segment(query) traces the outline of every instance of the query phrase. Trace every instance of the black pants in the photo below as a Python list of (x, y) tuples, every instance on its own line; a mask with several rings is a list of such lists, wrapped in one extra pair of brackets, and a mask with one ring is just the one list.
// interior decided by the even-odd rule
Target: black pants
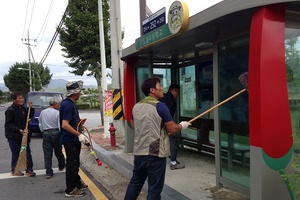
[[(12, 153), (11, 165), (11, 169), (12, 173), (13, 173), (19, 157), (20, 151), (22, 144), (22, 140), (7, 139)], [(33, 162), (31, 152), (30, 144), (28, 141), (26, 148), (27, 166), (26, 171), (33, 171)]]
[(46, 173), (46, 175), (50, 175), (49, 176), (53, 175), (52, 163), (53, 151), (54, 150), (55, 155), (58, 161), (58, 167), (59, 169), (63, 169), (65, 166), (65, 158), (62, 152), (62, 145), (60, 141), (58, 140), (60, 139), (59, 132), (58, 130), (47, 130), (43, 132), (43, 144), (44, 158)]
[(81, 179), (79, 175), (80, 159), (81, 143), (79, 142), (69, 142), (67, 143), (63, 143), (65, 149), (66, 155), (66, 188), (65, 192), (70, 192), (76, 187), (80, 187), (81, 185)]

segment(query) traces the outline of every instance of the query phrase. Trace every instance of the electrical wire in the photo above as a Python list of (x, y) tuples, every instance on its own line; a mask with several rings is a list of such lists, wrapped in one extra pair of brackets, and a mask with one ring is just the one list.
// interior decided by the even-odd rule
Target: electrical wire
[(62, 26), (64, 22), (64, 20), (68, 11), (68, 6), (67, 6), (65, 11), (59, 24), (57, 30), (56, 28), (56, 32), (55, 32), (53, 37), (52, 38), (44, 55), (39, 63), (39, 65), (43, 65), (43, 64), (50, 52), (56, 39), (58, 35), (58, 30), (61, 29)]
[(23, 27), (22, 40), (24, 38), (24, 34), (27, 21), (27, 16), (28, 10), (29, 0), (27, 0), (26, 12), (25, 17), (24, 27)]
[(28, 27), (28, 31), (30, 28), (33, 16), (35, 3), (35, 0), (33, 2), (33, 3), (31, 15)]
[(53, 4), (54, 0), (52, 0), (50, 5), (46, 16), (40, 31), (39, 32), (35, 40), (37, 40), (39, 37), (42, 31), (43, 31), (40, 41), (41, 42), (43, 38), (45, 32), (49, 19), (49, 17), (53, 7)]

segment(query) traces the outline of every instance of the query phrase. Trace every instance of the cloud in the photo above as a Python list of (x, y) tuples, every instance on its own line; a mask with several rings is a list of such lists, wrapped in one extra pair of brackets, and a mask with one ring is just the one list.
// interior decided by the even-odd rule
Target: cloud
[[(139, 22), (140, 18), (139, 9), (139, 1), (137, 0), (120, 0), (121, 14), (121, 26), (125, 33), (123, 41), (123, 48), (125, 48), (133, 44), (134, 44), (136, 38), (140, 37), (140, 31)], [(198, 0), (184, 0), (188, 7), (190, 16), (194, 15), (207, 8), (213, 5), (222, 1), (223, 0), (196, 1)], [(169, 8), (171, 5), (175, 0), (165, 0), (161, 1), (155, 0), (146, 0), (147, 5), (150, 10), (154, 13), (158, 11), (162, 8), (164, 7), (166, 8), (166, 12), (168, 12)], [(135, 11), (137, 12), (132, 12)]]
[[(30, 0), (26, 1), (18, 0), (10, 0), (0, 2), (0, 24), (2, 28), (0, 40), (0, 83), (3, 83), (3, 75), (7, 73), (10, 66), (16, 62), (28, 62), (28, 45), (24, 44), (30, 42), (34, 59), (37, 63), (42, 59), (59, 23), (69, 0), (44, 0), (38, 1)], [(125, 37), (123, 41), (123, 49), (134, 43), (136, 38), (140, 37), (139, 18), (139, 0), (120, 0), (121, 8), (121, 26), (125, 33)], [(67, 80), (76, 80), (81, 79), (89, 83), (96, 85), (96, 80), (92, 77), (76, 77), (68, 72), (72, 70), (64, 63), (65, 59), (62, 55), (61, 47), (56, 39), (56, 41), (44, 64), (49, 66), (51, 73), (53, 73), (53, 79), (63, 78)], [(201, 1), (189, 0), (185, 0), (190, 10), (190, 16), (195, 14), (208, 7), (220, 1), (220, 0)], [(152, 0), (147, 0), (147, 5), (154, 13), (164, 7), (168, 10), (174, 0), (166, 0), (162, 1)], [(25, 40), (28, 36), (28, 29), (30, 41)]]

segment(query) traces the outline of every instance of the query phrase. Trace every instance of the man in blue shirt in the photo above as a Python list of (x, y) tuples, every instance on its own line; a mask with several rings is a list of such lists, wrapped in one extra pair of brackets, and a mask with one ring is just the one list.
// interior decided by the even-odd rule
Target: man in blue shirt
[(66, 87), (67, 91), (67, 98), (63, 100), (60, 106), (60, 130), (61, 135), (60, 139), (65, 148), (66, 156), (66, 184), (65, 197), (79, 197), (85, 194), (84, 190), (87, 189), (88, 186), (81, 181), (79, 174), (80, 159), (81, 143), (86, 144), (88, 141), (84, 135), (80, 133), (80, 130), (77, 131), (77, 126), (80, 121), (78, 110), (75, 103), (80, 97), (83, 84), (83, 81), (73, 81), (67, 83)]

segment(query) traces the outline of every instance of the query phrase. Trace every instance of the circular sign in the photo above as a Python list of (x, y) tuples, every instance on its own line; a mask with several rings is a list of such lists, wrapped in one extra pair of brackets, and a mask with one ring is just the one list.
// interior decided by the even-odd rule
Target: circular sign
[(169, 29), (172, 34), (175, 34), (181, 32), (185, 30), (188, 24), (189, 15), (189, 11), (187, 6), (186, 3), (178, 1), (176, 1), (171, 4), (171, 5), (168, 12), (168, 23)]

